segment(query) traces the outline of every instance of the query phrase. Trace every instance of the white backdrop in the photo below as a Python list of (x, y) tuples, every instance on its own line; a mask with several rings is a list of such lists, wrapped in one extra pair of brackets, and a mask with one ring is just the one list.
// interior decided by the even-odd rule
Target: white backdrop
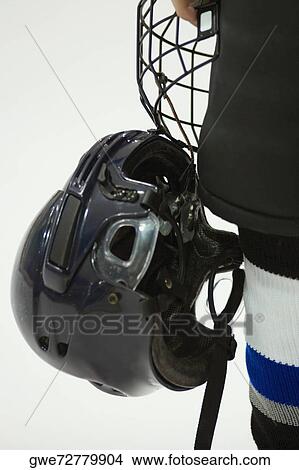
[[(122, 399), (103, 394), (87, 383), (61, 373), (49, 388), (57, 372), (38, 358), (25, 343), (14, 322), (9, 299), (10, 276), (17, 247), (25, 230), (38, 210), (54, 192), (62, 187), (82, 155), (94, 142), (93, 133), (98, 138), (112, 132), (132, 128), (153, 127), (140, 105), (135, 80), (135, 14), (137, 0), (116, 1), (88, 0), (0, 0), (0, 102), (1, 124), (0, 156), (1, 192), (1, 271), (0, 358), (1, 376), (0, 399), (0, 449), (98, 448), (110, 449), (192, 449), (204, 389), (179, 394), (163, 390), (149, 397), (137, 399)], [(228, 378), (214, 443), (214, 449), (255, 449), (250, 433), (250, 411), (244, 353), (243, 332), (238, 328), (239, 347), (236, 364), (230, 364)], [(91, 128), (92, 134), (34, 41), (32, 34), (54, 68), (57, 74)], [(210, 219), (216, 227), (227, 228), (228, 224), (211, 215)], [(39, 403), (38, 408), (26, 427), (25, 423)]]

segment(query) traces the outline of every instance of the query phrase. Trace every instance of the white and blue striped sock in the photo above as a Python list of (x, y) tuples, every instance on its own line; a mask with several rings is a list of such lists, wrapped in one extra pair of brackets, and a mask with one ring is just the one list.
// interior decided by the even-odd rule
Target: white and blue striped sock
[(299, 239), (283, 239), (279, 237), (269, 237), (240, 229), (240, 237), (243, 250), (245, 254), (245, 267), (246, 277), (244, 297), (247, 315), (251, 315), (253, 319), (253, 330), (247, 337), (246, 361), (250, 382), (250, 398), (253, 408), (252, 429), (255, 440), (259, 448), (268, 449), (299, 449), (299, 269), (298, 265), (299, 259), (290, 259), (295, 255), (293, 245), (299, 248)]

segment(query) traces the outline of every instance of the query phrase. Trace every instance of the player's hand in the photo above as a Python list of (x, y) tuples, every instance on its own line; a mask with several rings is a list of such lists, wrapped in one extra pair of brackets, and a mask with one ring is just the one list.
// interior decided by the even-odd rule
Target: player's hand
[(197, 26), (197, 13), (196, 9), (192, 6), (194, 2), (194, 0), (172, 0), (172, 2), (175, 8), (177, 15), (181, 18), (190, 22), (195, 26)]

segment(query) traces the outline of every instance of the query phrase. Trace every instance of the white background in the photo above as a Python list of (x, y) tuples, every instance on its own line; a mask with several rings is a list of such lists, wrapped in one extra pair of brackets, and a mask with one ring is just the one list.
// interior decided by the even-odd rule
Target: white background
[[(122, 399), (103, 394), (87, 383), (61, 373), (54, 382), (27, 426), (26, 422), (41, 399), (55, 376), (56, 371), (36, 357), (23, 340), (14, 322), (9, 296), (10, 277), (16, 250), (24, 232), (36, 213), (52, 194), (63, 186), (83, 153), (94, 143), (94, 139), (26, 29), (26, 24), (35, 37), (97, 138), (122, 129), (153, 127), (139, 102), (135, 78), (135, 20), (136, 0), (117, 1), (89, 0), (0, 0), (0, 102), (1, 124), (0, 156), (1, 266), (0, 360), (1, 374), (0, 401), (0, 449), (98, 448), (112, 449), (192, 449), (203, 392), (203, 388), (185, 393), (176, 393), (164, 390), (146, 398), (134, 399)], [(255, 449), (250, 432), (250, 410), (246, 370), (244, 360), (244, 342), (242, 330), (238, 329), (239, 347), (236, 364), (231, 364), (214, 443), (214, 449)], [(218, 227), (229, 227), (226, 223), (212, 216), (210, 220)]]

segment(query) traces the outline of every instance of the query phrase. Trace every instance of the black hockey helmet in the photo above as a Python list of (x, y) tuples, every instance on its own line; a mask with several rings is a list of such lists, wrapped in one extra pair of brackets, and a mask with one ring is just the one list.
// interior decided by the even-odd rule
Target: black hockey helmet
[[(167, 138), (159, 136), (156, 132), (129, 131), (108, 136), (97, 143), (85, 154), (63, 191), (59, 191), (46, 205), (33, 223), (19, 252), (14, 271), (12, 287), (12, 303), (17, 322), (26, 340), (36, 353), (56, 368), (90, 381), (106, 392), (120, 395), (139, 396), (153, 391), (162, 384), (174, 389), (190, 389), (206, 381), (208, 360), (199, 360), (204, 342), (212, 343), (211, 338), (199, 341), (196, 334), (187, 341), (188, 336), (165, 333), (173, 314), (183, 312), (194, 316), (194, 324), (188, 324), (189, 331), (195, 325), (194, 304), (203, 283), (211, 273), (220, 269), (233, 269), (241, 260), (237, 237), (233, 234), (212, 230), (205, 220), (200, 202), (196, 195), (196, 176), (187, 154)], [(134, 329), (130, 331), (130, 323), (134, 322)]]

